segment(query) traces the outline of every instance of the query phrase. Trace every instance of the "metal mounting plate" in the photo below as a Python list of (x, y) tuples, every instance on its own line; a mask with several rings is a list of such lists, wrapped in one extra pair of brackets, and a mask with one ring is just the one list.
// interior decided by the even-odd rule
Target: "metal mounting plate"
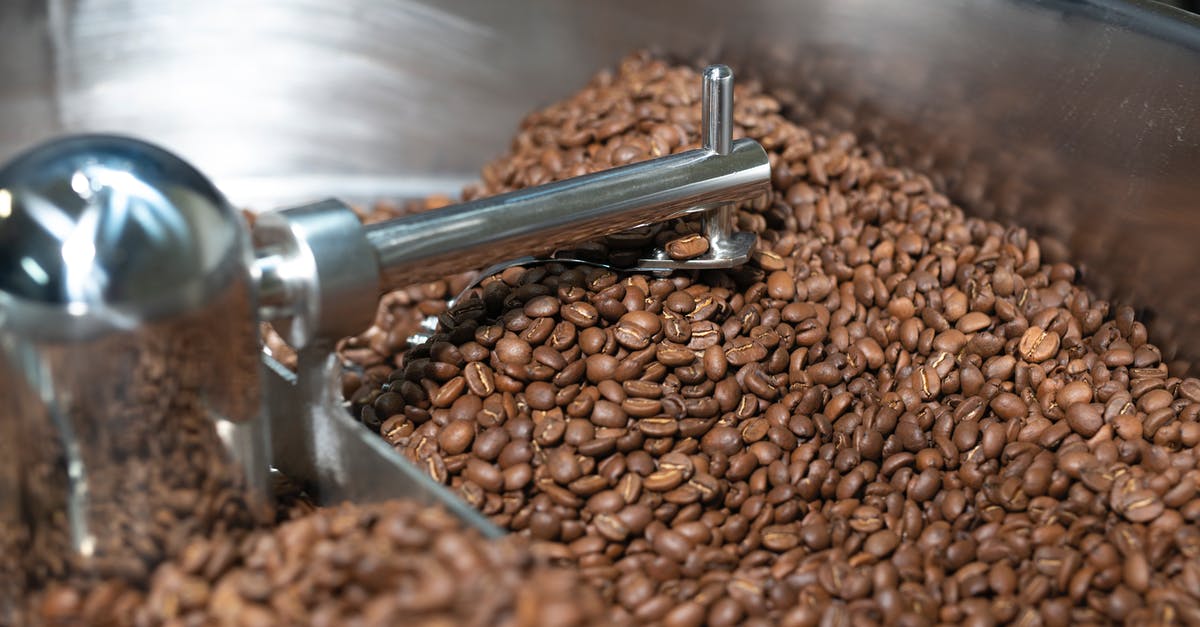
[(698, 269), (724, 269), (739, 266), (749, 261), (756, 241), (756, 235), (748, 232), (734, 232), (729, 236), (724, 244), (718, 248), (712, 248), (702, 256), (685, 260), (672, 260), (663, 249), (656, 249), (649, 257), (641, 259), (628, 270), (641, 271), (664, 271)]

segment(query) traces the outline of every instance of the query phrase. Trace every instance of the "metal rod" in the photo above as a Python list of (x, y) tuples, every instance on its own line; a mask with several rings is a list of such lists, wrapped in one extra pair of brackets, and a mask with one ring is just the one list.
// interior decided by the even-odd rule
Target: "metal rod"
[(467, 268), (487, 266), (513, 257), (544, 254), (644, 224), (670, 219), (699, 210), (707, 210), (761, 195), (769, 187), (770, 169), (765, 150), (754, 140), (744, 139), (731, 143), (726, 155), (709, 149), (694, 150), (412, 216), (366, 226), (366, 238), (378, 255), (383, 290), (437, 278)]
[[(709, 66), (702, 73), (701, 116), (702, 147), (721, 155), (728, 154), (732, 143), (733, 113), (733, 72), (728, 66), (718, 64)], [(702, 234), (707, 238), (714, 257), (719, 257), (727, 246), (734, 229), (734, 209), (732, 205), (726, 204), (708, 211), (702, 218)]]
[(701, 111), (702, 123), (702, 144), (705, 149), (711, 150), (720, 155), (728, 154), (732, 145), (733, 111), (733, 72), (728, 66), (718, 64), (709, 66), (704, 71), (702, 77)]

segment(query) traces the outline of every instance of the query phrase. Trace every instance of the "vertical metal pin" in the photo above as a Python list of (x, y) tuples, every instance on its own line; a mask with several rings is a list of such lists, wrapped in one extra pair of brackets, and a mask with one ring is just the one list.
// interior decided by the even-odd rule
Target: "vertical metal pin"
[[(717, 64), (706, 67), (703, 73), (701, 113), (702, 125), (702, 147), (721, 155), (727, 155), (731, 151), (733, 120), (733, 72), (728, 66)], [(708, 211), (702, 218), (702, 233), (709, 240), (710, 254), (715, 257), (720, 256), (728, 244), (734, 229), (734, 209), (730, 204)]]

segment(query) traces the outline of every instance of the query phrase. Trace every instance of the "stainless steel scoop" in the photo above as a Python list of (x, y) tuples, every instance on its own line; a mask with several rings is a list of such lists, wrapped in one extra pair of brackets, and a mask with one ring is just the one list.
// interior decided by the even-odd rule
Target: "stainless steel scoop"
[[(623, 230), (703, 210), (712, 251), (696, 261), (678, 262), (651, 255), (638, 268), (729, 267), (747, 260), (755, 238), (732, 230), (730, 203), (754, 199), (768, 190), (770, 174), (766, 152), (753, 140), (731, 141), (732, 73), (717, 65), (704, 71), (704, 148), (365, 227), (349, 207), (335, 199), (259, 216), (252, 234), (207, 178), (173, 154), (136, 140), (110, 136), (73, 137), (46, 143), (0, 169), (0, 527), (20, 530), (0, 537), (0, 553), (21, 558), (8, 567), (42, 579), (78, 569), (135, 577), (186, 537), (241, 511), (247, 521), (269, 517), (265, 474), (272, 465), (304, 486), (321, 503), (406, 497), (444, 504), (489, 536), (501, 532), (348, 416), (338, 393), (334, 342), (370, 326), (381, 291), (525, 255), (539, 255)], [(273, 321), (299, 354), (299, 370), (293, 374), (262, 354), (255, 329), (259, 320)]]

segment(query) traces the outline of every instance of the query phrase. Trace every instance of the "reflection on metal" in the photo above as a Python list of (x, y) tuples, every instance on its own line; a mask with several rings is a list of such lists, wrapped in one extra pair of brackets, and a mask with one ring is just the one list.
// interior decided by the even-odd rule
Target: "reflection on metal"
[(727, 156), (702, 148), (544, 185), (368, 226), (365, 235), (379, 254), (384, 285), (391, 287), (410, 284), (524, 255), (543, 255), (623, 230), (761, 196), (769, 187), (770, 169), (764, 149), (752, 139), (734, 141)]
[[(55, 576), (93, 574), (139, 580), (164, 556), (181, 549), (188, 534), (211, 532), (220, 520), (250, 524), (271, 519), (265, 465), (267, 441), (262, 411), (248, 239), (239, 216), (204, 178), (180, 160), (155, 147), (123, 138), (85, 136), (51, 142), (0, 168), (7, 213), (0, 230), (0, 581), (38, 583)], [(0, 584), (0, 623), (5, 622), (6, 589)], [(233, 437), (221, 438), (221, 424), (232, 424)]]

